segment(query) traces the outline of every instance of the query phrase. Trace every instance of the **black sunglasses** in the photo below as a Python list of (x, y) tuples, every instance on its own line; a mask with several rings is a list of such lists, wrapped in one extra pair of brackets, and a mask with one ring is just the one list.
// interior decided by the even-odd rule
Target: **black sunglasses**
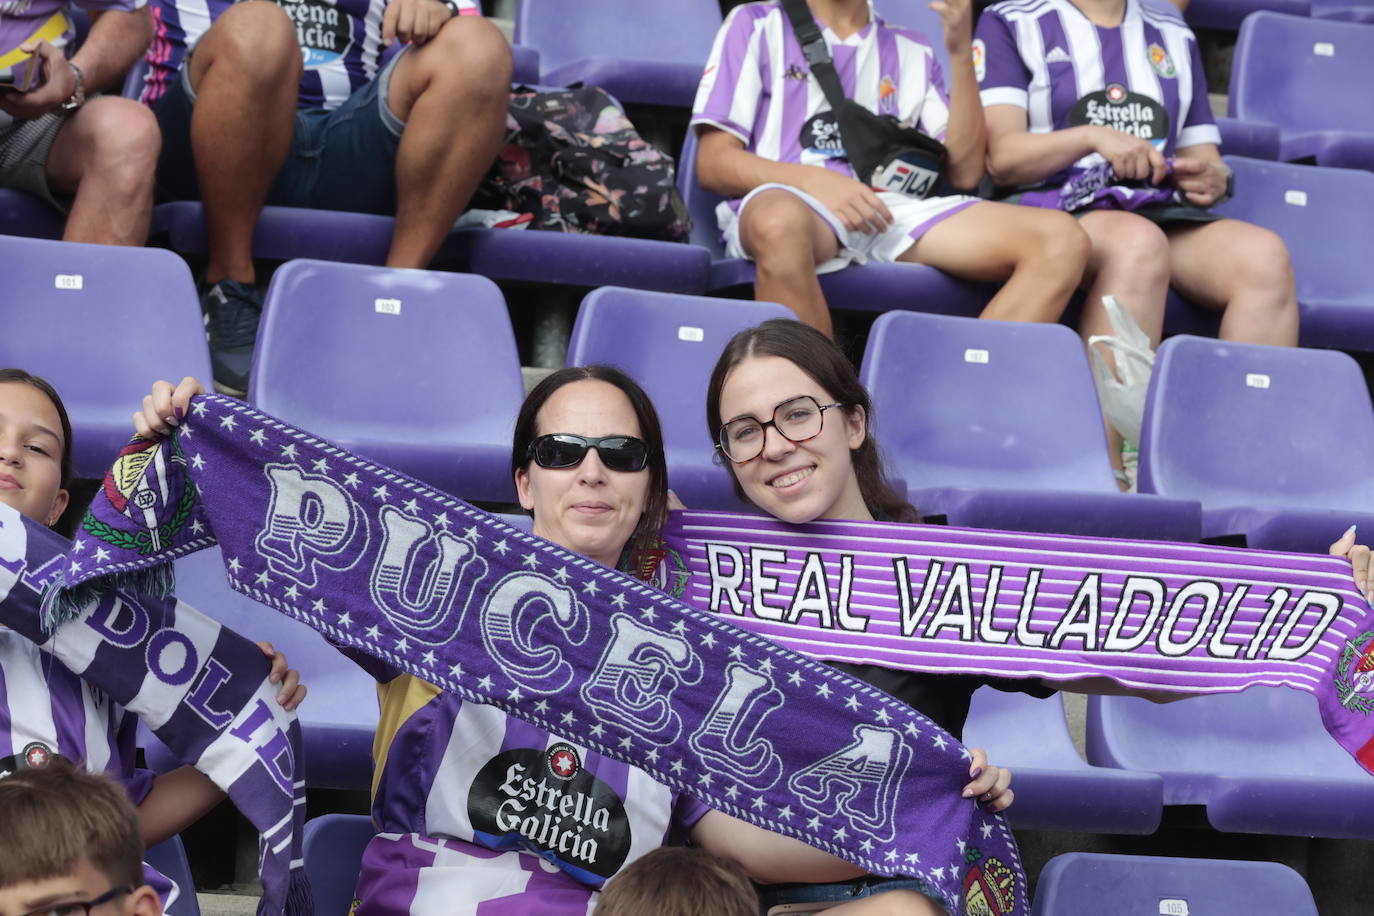
[(601, 461), (608, 469), (620, 472), (638, 472), (647, 466), (648, 452), (647, 445), (640, 439), (628, 436), (587, 437), (571, 434), (547, 434), (534, 439), (527, 449), (526, 460), (533, 460), (541, 467), (547, 469), (564, 469), (578, 466), (583, 460), (589, 448), (595, 448)]

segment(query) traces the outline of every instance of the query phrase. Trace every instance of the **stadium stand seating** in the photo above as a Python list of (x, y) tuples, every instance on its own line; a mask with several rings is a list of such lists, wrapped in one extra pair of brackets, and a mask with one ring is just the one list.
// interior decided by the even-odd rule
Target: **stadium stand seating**
[(1302, 345), (1374, 352), (1374, 261), (1369, 257), (1368, 236), (1364, 228), (1374, 207), (1374, 174), (1353, 170), (1286, 164), (1227, 157), (1226, 161), (1236, 173), (1237, 196), (1216, 208), (1223, 214), (1269, 228), (1285, 239), (1292, 261), (1301, 313), (1300, 338)]
[(1314, 695), (1287, 687), (1252, 687), (1240, 693), (1211, 695), (1161, 705), (1133, 697), (1089, 697), (1087, 712), (1087, 757), (1093, 764), (1158, 774), (1162, 777), (1165, 805), (1204, 805), (1211, 826), (1225, 832), (1374, 839), (1374, 822), (1367, 813), (1374, 809), (1374, 779), (1324, 730)]
[(739, 510), (744, 506), (734, 497), (728, 471), (715, 460), (716, 451), (707, 433), (703, 398), (712, 369), (727, 341), (737, 332), (772, 318), (793, 318), (793, 312), (775, 303), (716, 299), (604, 287), (589, 294), (583, 301), (572, 332), (567, 366), (607, 363), (620, 367), (646, 389), (661, 417), (671, 486), (687, 507)]
[(907, 27), (923, 34), (936, 56), (944, 76), (945, 87), (948, 91), (950, 81), (948, 53), (943, 43), (943, 27), (939, 14), (929, 8), (928, 3), (917, 0), (874, 0), (873, 6), (881, 17), (891, 24)]
[(1191, 0), (1185, 14), (1186, 22), (1195, 29), (1210, 29), (1227, 32), (1235, 32), (1249, 15), (1263, 10), (1294, 16), (1308, 17), (1313, 5), (1309, 0)]
[[(292, 207), (268, 206), (263, 208), (253, 234), (252, 251), (254, 258), (282, 261), (303, 258), (371, 265), (384, 265), (391, 242), (395, 220), (390, 216)], [(173, 201), (156, 205), (149, 234), (151, 238), (184, 255), (203, 255), (209, 252), (203, 205), (197, 201)]]
[(1364, 457), (1374, 452), (1374, 414), (1359, 366), (1348, 356), (1339, 352), (1230, 343), (1180, 335), (1164, 342), (1158, 352), (1146, 402), (1139, 469), (1139, 490), (1201, 502), (1204, 537), (1244, 534), (1250, 547), (1323, 553), (1354, 522), (1374, 532), (1374, 474)]
[(375, 831), (370, 817), (334, 813), (314, 817), (305, 823), (303, 841), (304, 869), (310, 882), (316, 916), (347, 916), (351, 911), (354, 892), (363, 852)]
[(146, 850), (143, 860), (177, 885), (177, 895), (163, 911), (166, 916), (201, 916), (190, 866), (181, 836), (175, 835), (170, 838)]
[(1374, 84), (1374, 30), (1362, 24), (1261, 12), (1247, 18), (1239, 30), (1231, 74), (1228, 114), (1248, 121), (1265, 121), (1278, 125), (1282, 133), (1280, 156), (1285, 162), (1313, 157), (1318, 165), (1374, 170), (1374, 106), (1352, 103), (1350, 93)]
[(1012, 826), (1018, 829), (1081, 831), (1120, 834), (1150, 834), (1158, 827), (1162, 813), (1162, 781), (1157, 775), (1085, 764), (1075, 748), (1067, 726), (1061, 696), (1039, 698), (984, 686), (974, 693), (963, 736), (966, 746), (985, 748), (991, 761), (1013, 770), (1015, 802), (1006, 812)]
[(1311, 15), (1317, 18), (1340, 20), (1370, 24), (1374, 24), (1374, 4), (1367, 0), (1313, 0)]
[(1007, 323), (896, 311), (879, 316), (872, 327), (860, 374), (874, 399), (876, 434), (897, 477), (905, 479), (910, 499), (924, 515), (944, 515), (957, 526), (1186, 541), (1197, 540), (1202, 531), (1197, 501), (1119, 492), (1110, 467), (1101, 412), (1083, 344), (1073, 332), (1059, 325)]
[(462, 274), (379, 268), (298, 259), (277, 269), (268, 288), (248, 394), (250, 404), (464, 499), (512, 500), (515, 490), (509, 469), (510, 432), (524, 392), (519, 360), (504, 299), (491, 280)]
[(45, 201), (25, 192), (9, 189), (0, 189), (0, 234), (47, 239), (60, 239), (63, 233), (64, 221), (62, 214)]
[(48, 379), (62, 394), (73, 426), (74, 470), (79, 477), (101, 478), (132, 433), (129, 416), (157, 378), (178, 380), (187, 374), (209, 379), (210, 361), (193, 281), (185, 262), (171, 252), (0, 236), (0, 257), (6, 282), (5, 333), (0, 335), (0, 365), (18, 366)]
[(1281, 132), (1277, 126), (1266, 122), (1256, 122), (1227, 117), (1216, 118), (1221, 137), (1220, 149), (1228, 156), (1240, 156), (1254, 159), (1275, 160), (1279, 158), (1281, 146)]
[(579, 82), (599, 86), (623, 102), (690, 107), (722, 17), (717, 0), (679, 0), (673, 3), (644, 3), (637, 0), (580, 0), (573, 14), (564, 0), (521, 0), (516, 9), (515, 42), (539, 51), (542, 71), (541, 82), (557, 86)]
[[(822, 289), (831, 308), (861, 311), (885, 311), (896, 307), (970, 316), (978, 315), (996, 287), (959, 281), (938, 270), (924, 265), (867, 263), (820, 276)], [(723, 290), (753, 283), (755, 274), (754, 263), (743, 259), (725, 257), (714, 209), (724, 198), (701, 187), (696, 180), (695, 164), (697, 143), (695, 133), (689, 132), (679, 159), (678, 186), (693, 220), (692, 242), (710, 253), (710, 290)]]
[(1280, 863), (1078, 853), (1066, 853), (1051, 859), (1040, 872), (1031, 916), (1083, 916), (1090, 913), (1111, 913), (1115, 916), (1255, 916), (1259, 914), (1283, 914), (1287, 916), (1317, 916), (1317, 907), (1305, 880), (1291, 868)]

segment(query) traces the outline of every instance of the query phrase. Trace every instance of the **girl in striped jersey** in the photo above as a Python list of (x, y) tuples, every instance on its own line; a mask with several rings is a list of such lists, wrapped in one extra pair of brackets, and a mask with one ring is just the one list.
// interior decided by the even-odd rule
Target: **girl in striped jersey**
[[(149, 847), (179, 832), (225, 797), (206, 776), (188, 765), (161, 776), (135, 768), (136, 719), (25, 638), (0, 626), (0, 778), (20, 768), (44, 765), (58, 755), (92, 772), (105, 772), (122, 783), (138, 809), (144, 840)], [(31, 519), (50, 527), (56, 524), (68, 505), (67, 485), (71, 472), (71, 428), (64, 406), (54, 389), (45, 381), (19, 369), (0, 369), (0, 500)], [(286, 709), (294, 709), (306, 694), (296, 672), (287, 670), (285, 658), (268, 644), (259, 643), (273, 662), (272, 679), (283, 686), (277, 698)], [(166, 891), (171, 885), (157, 875), (159, 889)]]
[[(700, 139), (696, 176), (701, 185), (731, 199), (716, 210), (730, 256), (751, 258), (757, 263), (756, 296), (788, 305), (807, 323), (830, 334), (830, 316), (816, 275), (869, 259), (929, 264), (963, 279), (1005, 283), (981, 315), (992, 319), (1056, 321), (1081, 276), (1087, 253), (1087, 237), (1061, 215), (1021, 210), (958, 193), (922, 198), (870, 187), (855, 178), (829, 107), (778, 0), (735, 7), (719, 32), (697, 93), (692, 120)], [(971, 57), (970, 0), (936, 0), (951, 64), (951, 93), (925, 36), (888, 24), (874, 14), (868, 0), (808, 0), (846, 93), (862, 106), (943, 141), (948, 149), (947, 184), (960, 189), (975, 188), (983, 177), (986, 137)]]
[(989, 8), (979, 22), (974, 50), (988, 130), (988, 168), (997, 185), (1024, 192), (1061, 186), (1107, 163), (1119, 185), (1175, 188), (1172, 203), (1131, 211), (1108, 208), (1079, 210), (1080, 224), (1094, 244), (1085, 281), (1087, 292), (1080, 332), (1085, 336), (1112, 333), (1100, 299), (1115, 294), (1157, 345), (1161, 333), (1166, 294), (1171, 284), (1199, 306), (1225, 312), (1220, 329), (1223, 339), (1295, 346), (1298, 334), (1298, 311), (1289, 255), (1282, 241), (1268, 230), (1210, 213), (1206, 208), (1228, 197), (1230, 172), (1218, 154), (1220, 135), (1212, 117), (1197, 42), (1177, 11), (1164, 0), (1006, 0)]

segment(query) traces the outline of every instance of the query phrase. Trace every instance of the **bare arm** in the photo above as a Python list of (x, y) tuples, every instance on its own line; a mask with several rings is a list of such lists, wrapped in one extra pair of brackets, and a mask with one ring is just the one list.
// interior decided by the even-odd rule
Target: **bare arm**
[(1147, 180), (1157, 184), (1165, 175), (1165, 158), (1149, 142), (1107, 127), (1085, 125), (1041, 134), (1028, 132), (1026, 111), (1014, 105), (990, 105), (985, 111), (988, 134), (988, 171), (996, 185), (1010, 187), (1044, 181), (1090, 153), (1097, 152), (1110, 161), (1118, 177), (1133, 180)]
[(83, 71), (86, 92), (115, 86), (147, 50), (153, 36), (153, 26), (148, 7), (132, 11), (106, 11), (95, 14), (89, 35), (71, 60)]
[(808, 882), (813, 883), (829, 883), (847, 880), (867, 874), (865, 870), (805, 843), (758, 827), (714, 809), (701, 818), (691, 832), (692, 842), (712, 853), (735, 861), (758, 883)]
[(190, 766), (184, 766), (156, 778), (150, 792), (137, 807), (145, 845), (151, 847), (177, 834), (207, 813), (227, 796), (204, 774)]
[(949, 86), (950, 110), (945, 142), (949, 154), (947, 178), (954, 187), (964, 189), (975, 188), (984, 176), (987, 141), (987, 130), (972, 58), (971, 0), (936, 0), (930, 7), (942, 17), (945, 44), (950, 60)]

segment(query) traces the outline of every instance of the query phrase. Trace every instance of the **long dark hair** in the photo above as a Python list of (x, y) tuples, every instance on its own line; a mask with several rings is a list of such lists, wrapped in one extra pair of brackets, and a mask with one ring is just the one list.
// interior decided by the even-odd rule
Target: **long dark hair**
[(59, 417), (63, 439), (60, 466), (61, 488), (66, 490), (69, 486), (72, 474), (72, 430), (69, 418), (62, 400), (53, 386), (44, 379), (17, 368), (0, 368), (0, 383), (26, 383), (43, 393), (52, 403)]
[(529, 466), (528, 450), (531, 442), (540, 434), (536, 427), (538, 413), (554, 392), (568, 384), (584, 380), (597, 380), (611, 384), (626, 395), (632, 406), (640, 428), (641, 436), (648, 449), (649, 488), (643, 513), (626, 546), (633, 550), (650, 550), (657, 545), (659, 532), (667, 513), (668, 478), (663, 440), (660, 423), (651, 400), (641, 387), (621, 370), (606, 365), (592, 365), (583, 367), (570, 367), (555, 371), (536, 385), (525, 398), (516, 421), (513, 437), (511, 461), (512, 474)]
[[(706, 408), (708, 431), (711, 441), (715, 443), (721, 424), (720, 399), (726, 376), (740, 363), (753, 356), (774, 356), (787, 359), (808, 375), (839, 403), (851, 418), (861, 409), (866, 420), (866, 433), (863, 443), (851, 452), (851, 459), (862, 497), (868, 509), (876, 518), (911, 523), (920, 522), (916, 508), (899, 495), (886, 478), (880, 451), (873, 433), (874, 418), (871, 400), (853, 367), (838, 346), (816, 329), (791, 319), (772, 319), (738, 333), (727, 344), (712, 373), (708, 387)], [(729, 468), (737, 498), (746, 498), (731, 463), (721, 455), (719, 459)]]

